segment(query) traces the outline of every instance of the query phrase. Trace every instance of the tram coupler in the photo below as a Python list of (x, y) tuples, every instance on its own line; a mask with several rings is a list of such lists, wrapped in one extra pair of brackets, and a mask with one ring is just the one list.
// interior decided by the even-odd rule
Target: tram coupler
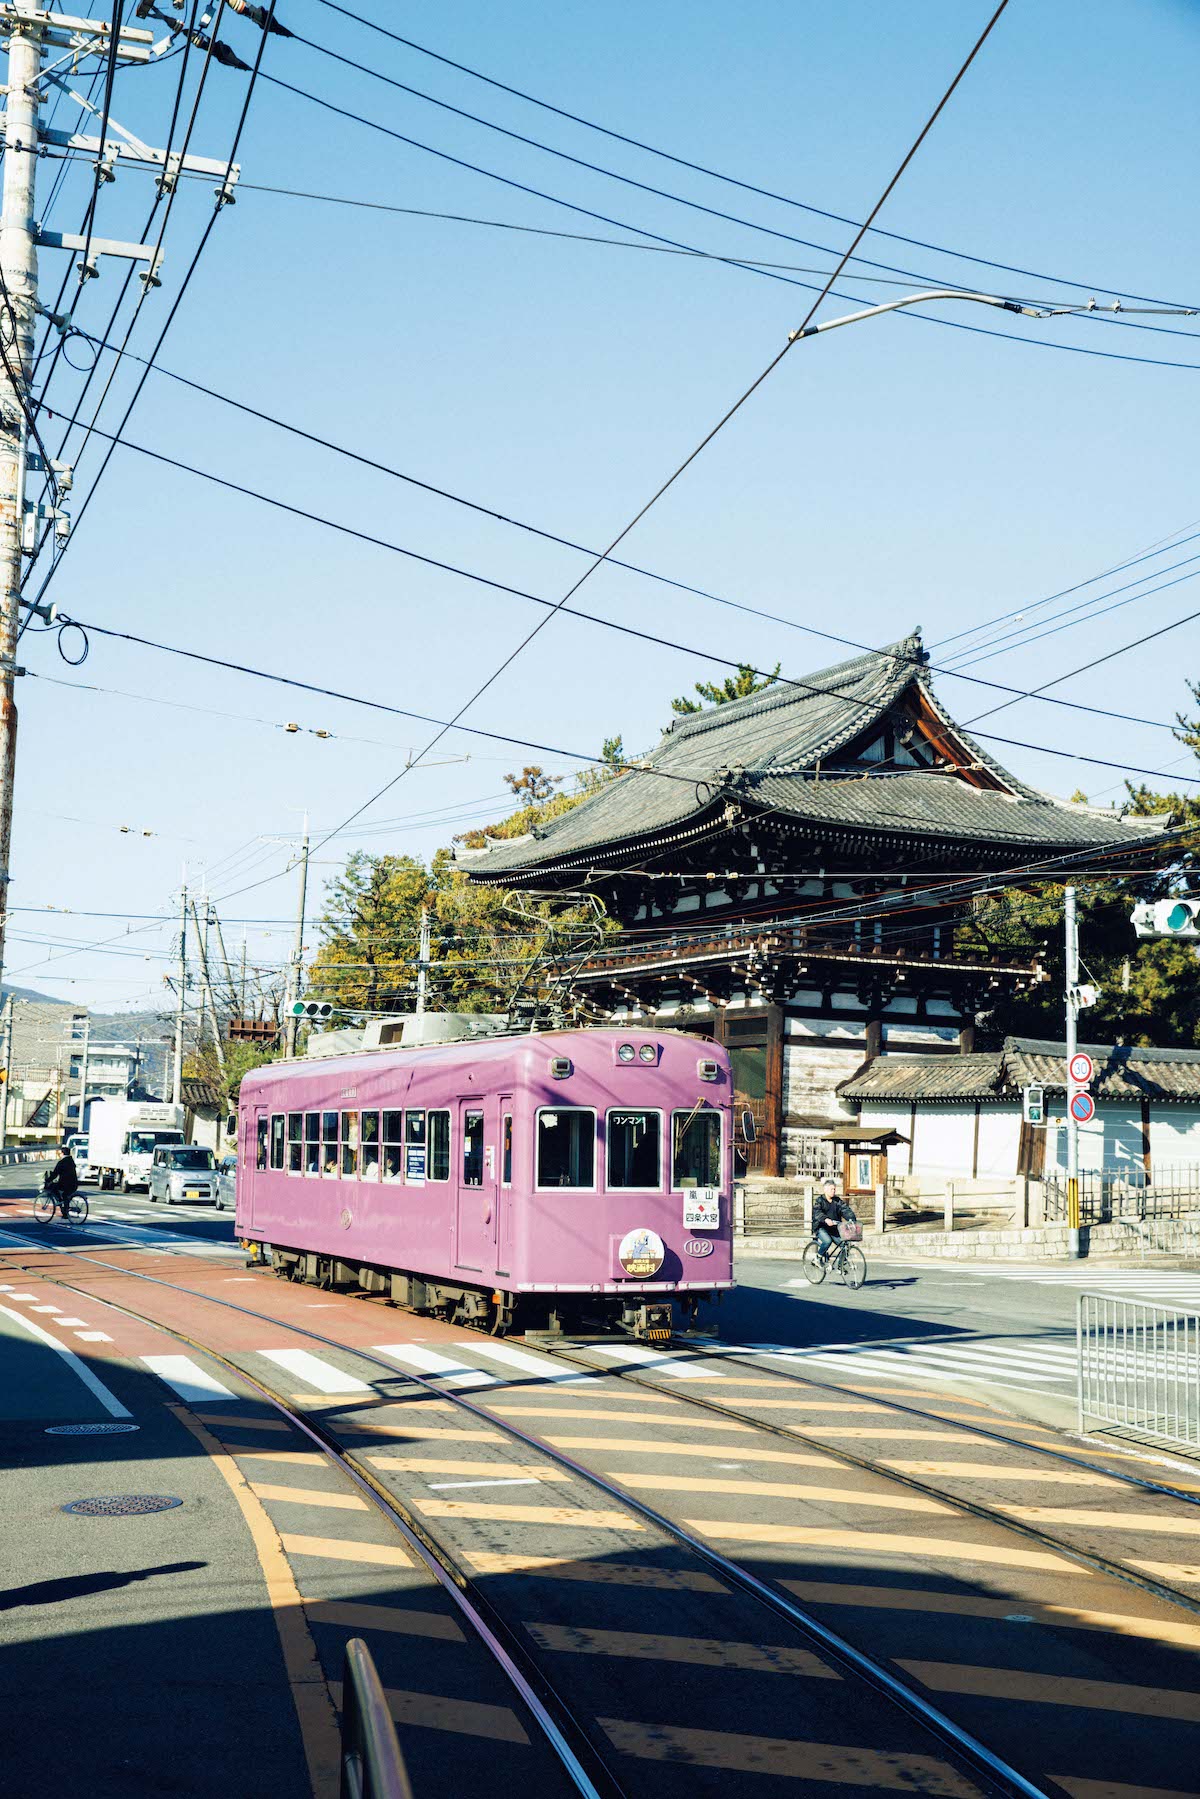
[(644, 1304), (638, 1308), (633, 1320), (633, 1335), (639, 1340), (668, 1343), (674, 1334), (673, 1311), (670, 1303)]

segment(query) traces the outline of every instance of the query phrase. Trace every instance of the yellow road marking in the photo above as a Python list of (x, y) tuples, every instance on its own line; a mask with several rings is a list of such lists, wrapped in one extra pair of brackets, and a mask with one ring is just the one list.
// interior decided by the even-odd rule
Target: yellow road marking
[(458, 1517), (467, 1519), (600, 1528), (614, 1528), (640, 1532), (645, 1527), (624, 1512), (591, 1510), (581, 1508), (487, 1502), (468, 1502), (435, 1500), (422, 1497), (413, 1501), (419, 1511), (431, 1517)]
[[(509, 1707), (388, 1687), (384, 1689), (386, 1702), (395, 1722), (403, 1728), (418, 1727), (524, 1745), (528, 1744), (528, 1738), (515, 1713)], [(339, 1703), (341, 1694), (340, 1684), (335, 1683), (332, 1689)]]
[(766, 1481), (612, 1472), (605, 1477), (630, 1487), (650, 1490), (774, 1497), (846, 1504), (927, 1514), (955, 1515), (954, 1507), (937, 1501), (905, 1493), (870, 1494), (858, 1489)]
[(1097, 1781), (1061, 1775), (1051, 1777), (1073, 1799), (1195, 1799), (1194, 1789), (1190, 1792), (1174, 1789), (1150, 1788), (1139, 1782), (1136, 1786), (1104, 1780)]
[(201, 1424), (219, 1429), (228, 1428), (250, 1429), (278, 1433), (290, 1433), (293, 1427), (281, 1419), (217, 1414), (195, 1413), (196, 1417)]
[(360, 1390), (329, 1394), (298, 1393), (289, 1396), (292, 1403), (303, 1405), (310, 1409), (340, 1405), (355, 1404), (388, 1403), (382, 1400), (378, 1402), (365, 1401)]
[[(753, 1432), (754, 1425), (722, 1420), (718, 1418), (697, 1418), (693, 1416), (675, 1416), (668, 1419), (657, 1413), (615, 1412), (587, 1407), (557, 1407), (552, 1411), (537, 1407), (508, 1404), (504, 1408), (507, 1415), (526, 1417), (539, 1417), (552, 1423), (563, 1418), (572, 1418), (623, 1423), (644, 1422), (660, 1426), (669, 1425), (674, 1428), (691, 1428), (740, 1433)], [(499, 1402), (492, 1402), (494, 1408)]]
[(608, 1560), (600, 1561), (575, 1560), (533, 1555), (476, 1551), (465, 1553), (465, 1558), (479, 1573), (496, 1575), (524, 1573), (594, 1584), (628, 1586), (653, 1590), (717, 1593), (727, 1590), (721, 1582), (703, 1573)]
[(540, 1480), (564, 1482), (573, 1478), (569, 1472), (544, 1465), (512, 1464), (494, 1461), (462, 1461), (453, 1459), (375, 1454), (367, 1458), (374, 1466), (424, 1473), (443, 1473), (488, 1476), (498, 1479), (513, 1478), (535, 1478)]
[(233, 1445), (230, 1450), (240, 1460), (266, 1461), (274, 1464), (317, 1467), (328, 1467), (328, 1459), (317, 1452), (289, 1450), (256, 1450)]
[(1190, 1692), (1109, 1681), (1066, 1677), (1057, 1673), (1050, 1679), (1043, 1673), (915, 1660), (901, 1660), (898, 1664), (931, 1690), (980, 1697), (1096, 1709), (1192, 1723), (1200, 1722), (1200, 1696)]
[(300, 1594), (284, 1553), (285, 1545), (233, 1459), (185, 1406), (172, 1404), (168, 1408), (200, 1442), (233, 1495), (249, 1531), (262, 1572), (280, 1644), (289, 1687), (296, 1712), (313, 1799), (333, 1799), (340, 1789), (340, 1732), (331, 1697), (304, 1612)]
[(304, 1555), (378, 1566), (413, 1566), (412, 1558), (399, 1545), (332, 1539), (308, 1535), (282, 1534), (280, 1540), (288, 1556)]
[(435, 1613), (392, 1606), (323, 1600), (304, 1600), (305, 1608), (311, 1621), (341, 1627), (357, 1634), (379, 1632), (419, 1636), (457, 1642), (465, 1641), (464, 1634), (452, 1618)]
[(601, 1718), (597, 1721), (619, 1753), (643, 1759), (800, 1780), (843, 1784), (876, 1790), (918, 1791), (935, 1799), (979, 1799), (979, 1789), (962, 1778), (948, 1764), (936, 1758), (909, 1754), (889, 1754), (860, 1748)]
[(407, 1439), (417, 1442), (426, 1440), (435, 1441), (468, 1441), (482, 1443), (503, 1443), (508, 1441), (501, 1432), (482, 1427), (473, 1428), (425, 1426), (421, 1424), (405, 1425), (388, 1423), (365, 1422), (353, 1427), (371, 1434)]
[(849, 1530), (698, 1519), (684, 1520), (689, 1528), (713, 1539), (802, 1547), (826, 1547), (873, 1555), (896, 1555), (971, 1561), (1002, 1566), (1052, 1569), (1086, 1577), (1086, 1572), (1071, 1561), (1051, 1553), (1008, 1548), (959, 1540), (900, 1535), (870, 1530)]
[(814, 1678), (836, 1680), (841, 1677), (809, 1651), (782, 1646), (587, 1628), (527, 1621), (524, 1627), (543, 1650), (679, 1663), (720, 1669), (798, 1675)]
[(1154, 1561), (1130, 1559), (1129, 1566), (1150, 1574), (1168, 1584), (1175, 1585), (1200, 1583), (1200, 1564), (1177, 1564)]
[(987, 1439), (972, 1436), (969, 1431), (959, 1430), (943, 1431), (906, 1427), (835, 1427), (816, 1420), (810, 1428), (824, 1436), (854, 1439), (887, 1440), (915, 1440), (927, 1442), (950, 1442), (969, 1445), (986, 1443)]
[(295, 1503), (330, 1509), (349, 1510), (368, 1510), (367, 1502), (358, 1495), (319, 1489), (296, 1488), (256, 1482), (251, 1483), (253, 1491), (260, 1499)]
[[(736, 1454), (739, 1462), (752, 1462), (823, 1467), (842, 1467), (835, 1457), (817, 1452), (788, 1451), (738, 1447), (735, 1452), (720, 1445), (683, 1444), (671, 1443), (667, 1450), (671, 1457), (690, 1457), (711, 1459), (717, 1455)], [(663, 1444), (648, 1437), (634, 1438), (579, 1437), (546, 1434), (545, 1441), (557, 1448), (663, 1454)]]
[(886, 1409), (869, 1402), (855, 1401), (848, 1403), (843, 1400), (823, 1400), (797, 1397), (789, 1399), (751, 1399), (745, 1403), (760, 1409), (794, 1409), (835, 1412), (839, 1414), (868, 1412), (886, 1416)]
[(1001, 1481), (1036, 1481), (1051, 1484), (1110, 1487), (1123, 1485), (1113, 1476), (1074, 1470), (1059, 1471), (1041, 1468), (1013, 1468), (1002, 1464), (896, 1459), (886, 1459), (880, 1465), (898, 1471), (940, 1477), (946, 1476)]
[(1137, 1512), (1119, 1512), (1055, 1507), (999, 1505), (997, 1509), (1014, 1518), (1029, 1522), (1093, 1526), (1159, 1533), (1193, 1536), (1200, 1535), (1200, 1517), (1165, 1518), (1155, 1517)]
[(907, 1610), (937, 1614), (1007, 1620), (1019, 1604), (1022, 1615), (1051, 1626), (1103, 1631), (1188, 1648), (1200, 1648), (1200, 1626), (1168, 1619), (1087, 1610), (1054, 1603), (1043, 1603), (1020, 1599), (992, 1599), (924, 1590), (830, 1582), (813, 1582), (784, 1579), (781, 1584), (806, 1603), (845, 1605), (880, 1610)]

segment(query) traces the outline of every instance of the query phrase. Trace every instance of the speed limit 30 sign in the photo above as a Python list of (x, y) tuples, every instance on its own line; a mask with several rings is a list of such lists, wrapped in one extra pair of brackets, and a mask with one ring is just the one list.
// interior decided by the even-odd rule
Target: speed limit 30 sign
[(1068, 1075), (1072, 1084), (1081, 1087), (1089, 1084), (1094, 1077), (1095, 1067), (1092, 1058), (1084, 1052), (1075, 1052), (1068, 1061)]

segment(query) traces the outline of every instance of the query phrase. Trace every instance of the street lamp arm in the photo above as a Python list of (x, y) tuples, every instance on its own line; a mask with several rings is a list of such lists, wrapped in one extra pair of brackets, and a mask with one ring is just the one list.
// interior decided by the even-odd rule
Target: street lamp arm
[(889, 312), (930, 301), (949, 300), (968, 301), (983, 304), (1028, 317), (1038, 318), (1048, 316), (1044, 311), (1009, 298), (958, 289), (935, 289), (922, 291), (864, 308), (855, 312), (795, 330), (789, 333), (789, 342), (813, 336), (832, 329), (862, 321)]

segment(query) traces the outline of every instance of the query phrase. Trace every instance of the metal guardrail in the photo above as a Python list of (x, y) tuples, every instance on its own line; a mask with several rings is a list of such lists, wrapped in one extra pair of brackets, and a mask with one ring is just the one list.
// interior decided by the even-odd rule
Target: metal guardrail
[(1077, 1318), (1078, 1418), (1081, 1433), (1092, 1423), (1119, 1428), (1137, 1437), (1190, 1450), (1200, 1449), (1200, 1311), (1095, 1293), (1079, 1294)]
[[(1135, 1162), (1082, 1171), (1079, 1176), (1080, 1223), (1097, 1224), (1132, 1219), (1171, 1219), (1200, 1215), (1200, 1164), (1163, 1164), (1155, 1163), (1152, 1178)], [(1066, 1221), (1068, 1213), (1068, 1184), (1066, 1174), (1055, 1168), (1044, 1176), (1045, 1215), (1048, 1221)]]
[(22, 1148), (0, 1149), (0, 1165), (5, 1165), (38, 1161), (51, 1161), (57, 1159), (57, 1153), (53, 1149), (37, 1148)]
[(396, 1732), (379, 1676), (367, 1645), (355, 1637), (346, 1643), (342, 1695), (340, 1799), (413, 1799), (412, 1790)]

